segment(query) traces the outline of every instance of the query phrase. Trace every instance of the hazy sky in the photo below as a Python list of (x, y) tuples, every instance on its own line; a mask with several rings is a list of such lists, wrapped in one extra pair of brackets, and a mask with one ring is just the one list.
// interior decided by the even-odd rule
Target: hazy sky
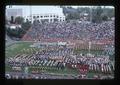
[[(37, 5), (36, 6), (34, 5), (31, 6), (32, 14), (37, 14), (42, 13), (40, 14), (49, 13), (57, 13), (61, 14), (62, 13), (62, 9), (58, 6), (60, 5), (54, 5), (56, 6), (52, 5), (39, 5), (41, 6)], [(17, 9), (19, 8), (23, 9), (23, 15), (26, 15), (24, 16), (29, 15), (30, 15), (30, 5), (12, 5), (12, 9)], [(72, 6), (73, 8), (82, 7), (92, 7), (90, 6)], [(114, 8), (113, 6), (112, 6), (107, 6), (105, 7)], [(8, 7), (10, 6), (6, 6), (7, 9), (11, 9), (11, 8)], [(103, 7), (103, 6), (102, 5), (102, 7)]]
[[(12, 6), (17, 8), (18, 7), (22, 7), (22, 8), (31, 6), (29, 5), (12, 5)], [(76, 5), (78, 6), (72, 6), (73, 8), (82, 7), (91, 7), (93, 5), (89, 6), (80, 6)], [(112, 6), (107, 6), (105, 7), (114, 8), (113, 6)], [(43, 6), (55, 6), (53, 5), (43, 5)], [(38, 6), (36, 7), (42, 6), (42, 5), (35, 5)], [(54, 5), (57, 7), (58, 6), (60, 5)], [(72, 5), (68, 5), (66, 6), (70, 6)], [(32, 6), (36, 6), (34, 5), (32, 5)], [(9, 7), (8, 5), (7, 8)], [(102, 5), (102, 7), (103, 7), (103, 6)]]
[[(17, 9), (19, 9), (17, 8), (23, 9), (23, 14), (24, 16), (29, 15), (30, 15), (30, 8), (32, 13), (33, 14), (39, 14), (50, 13), (54, 14), (57, 13), (61, 15), (62, 13), (62, 8), (60, 8), (56, 6), (30, 6), (32, 7), (28, 6), (12, 6), (12, 9)], [(8, 7), (10, 6), (7, 6), (8, 9), (11, 9), (11, 8)]]

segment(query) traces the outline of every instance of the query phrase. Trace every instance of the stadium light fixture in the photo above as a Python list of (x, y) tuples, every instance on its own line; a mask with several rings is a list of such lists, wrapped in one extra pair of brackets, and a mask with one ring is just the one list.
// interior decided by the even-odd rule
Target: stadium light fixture
[(89, 49), (88, 50), (90, 55), (91, 46), (91, 42), (89, 42)]

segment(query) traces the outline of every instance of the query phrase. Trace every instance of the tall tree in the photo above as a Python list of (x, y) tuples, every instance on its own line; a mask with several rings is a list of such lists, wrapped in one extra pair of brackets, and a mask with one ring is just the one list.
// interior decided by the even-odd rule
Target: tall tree
[(108, 21), (108, 16), (104, 14), (103, 16), (102, 14), (102, 20), (104, 21)]
[(80, 14), (78, 13), (69, 13), (66, 18), (66, 20), (75, 20), (80, 18)]
[(15, 23), (20, 24), (22, 24), (24, 20), (24, 18), (19, 16), (15, 18)]
[(92, 22), (97, 23), (101, 23), (102, 22), (102, 18), (101, 15), (103, 11), (101, 7), (97, 7), (93, 9), (92, 14)]

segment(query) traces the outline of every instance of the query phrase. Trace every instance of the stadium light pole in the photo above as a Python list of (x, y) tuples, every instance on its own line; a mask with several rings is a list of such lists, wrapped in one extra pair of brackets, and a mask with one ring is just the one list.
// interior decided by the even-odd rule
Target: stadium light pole
[(90, 22), (92, 22), (92, 5), (90, 8)]
[(89, 53), (90, 55), (91, 43), (91, 42), (89, 42)]
[(9, 5), (9, 8), (12, 8), (12, 5)]
[(32, 6), (30, 4), (30, 12), (31, 24), (32, 22)]

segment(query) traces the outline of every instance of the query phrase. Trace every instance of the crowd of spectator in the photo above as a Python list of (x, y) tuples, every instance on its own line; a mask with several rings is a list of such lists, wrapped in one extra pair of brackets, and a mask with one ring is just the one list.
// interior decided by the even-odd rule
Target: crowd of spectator
[(76, 21), (77, 22), (73, 21), (75, 22), (61, 22), (47, 23), (43, 24), (36, 22), (37, 23), (33, 23), (31, 30), (27, 32), (26, 37), (23, 37), (23, 40), (28, 40), (27, 36), (28, 37), (29, 37), (33, 40), (38, 40), (38, 41), (43, 38), (43, 39), (54, 38), (69, 39), (77, 39), (82, 40), (86, 39), (90, 40), (94, 40), (109, 39), (113, 40), (114, 38), (114, 29), (115, 31), (114, 26), (115, 28), (114, 23), (114, 21), (109, 21), (101, 23), (97, 24), (99, 23), (88, 23), (82, 22), (80, 23)]
[[(54, 67), (58, 69), (63, 69), (67, 67), (68, 68), (75, 69), (79, 69), (79, 66), (82, 65), (87, 65), (88, 67), (88, 71), (100, 72), (105, 73), (111, 73), (114, 71), (114, 67), (110, 62), (109, 58), (106, 56), (101, 55), (99, 56), (97, 55), (93, 57), (88, 57), (85, 53), (84, 57), (83, 55), (77, 55), (73, 54), (73, 50), (69, 48), (64, 48), (66, 49), (62, 49), (37, 52), (30, 55), (20, 54), (16, 55), (15, 57), (9, 58), (6, 60), (6, 64), (7, 64), (12, 67), (14, 66), (23, 67), (35, 66), (42, 67)], [(80, 22), (82, 23), (76, 22), (61, 22), (47, 23), (41, 24), (43, 23), (34, 22), (31, 28), (25, 35), (22, 40), (26, 40), (41, 41), (41, 39), (53, 39), (51, 40), (58, 39), (62, 39), (67, 40), (65, 39), (82, 40), (103, 40), (108, 39), (114, 41), (114, 36), (115, 38), (114, 31), (115, 33), (114, 25), (114, 21), (106, 21), (108, 22), (98, 23), (90, 23)]]

